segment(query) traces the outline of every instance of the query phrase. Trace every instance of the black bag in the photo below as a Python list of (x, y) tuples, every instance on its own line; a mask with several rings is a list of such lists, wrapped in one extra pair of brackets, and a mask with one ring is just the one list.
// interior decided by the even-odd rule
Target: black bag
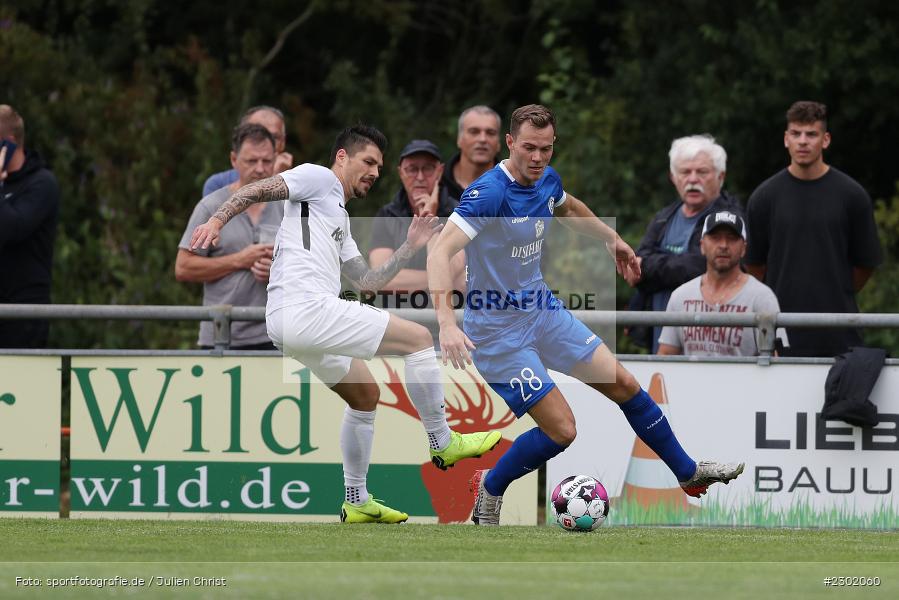
[(868, 399), (871, 393), (882, 369), (887, 354), (885, 350), (880, 348), (852, 347), (849, 352), (836, 356), (834, 364), (830, 370), (825, 382), (825, 400), (821, 415), (822, 420), (841, 420), (847, 423), (865, 428), (875, 427), (879, 422), (877, 407)]

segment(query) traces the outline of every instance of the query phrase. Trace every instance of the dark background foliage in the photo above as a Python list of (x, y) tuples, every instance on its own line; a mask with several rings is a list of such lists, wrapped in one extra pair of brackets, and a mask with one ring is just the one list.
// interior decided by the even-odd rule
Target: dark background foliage
[[(383, 176), (368, 199), (350, 205), (353, 216), (370, 216), (399, 186), (394, 167), (399, 149), (411, 137), (430, 137), (451, 155), (459, 110), (474, 103), (490, 104), (506, 118), (517, 105), (543, 101), (556, 111), (559, 121), (555, 164), (569, 188), (602, 216), (614, 216), (625, 239), (637, 243), (651, 214), (675, 197), (667, 176), (667, 150), (673, 138), (692, 133), (712, 132), (730, 154), (726, 187), (745, 201), (756, 185), (787, 164), (781, 141), (786, 108), (796, 99), (815, 99), (828, 104), (833, 141), (827, 160), (859, 180), (873, 197), (887, 260), (860, 297), (864, 311), (894, 312), (899, 288), (895, 264), (899, 251), (899, 170), (890, 148), (899, 135), (899, 5), (885, 1), (717, 1), (701, 0), (592, 2), (584, 0), (479, 0), (435, 3), (406, 0), (219, 2), (162, 2), (158, 0), (23, 0), (0, 9), (0, 101), (14, 105), (26, 119), (28, 145), (47, 157), (62, 187), (63, 205), (54, 276), (55, 303), (139, 304), (196, 304), (201, 298), (200, 286), (176, 283), (172, 274), (176, 246), (206, 176), (227, 167), (229, 131), (246, 106), (263, 103), (280, 106), (288, 116), (288, 147), (298, 161), (326, 162), (334, 132), (358, 119), (378, 125), (392, 139)], [(183, 323), (86, 323), (56, 323), (50, 341), (56, 347), (191, 347), (196, 325)], [(869, 342), (899, 348), (897, 333), (869, 332)], [(629, 290), (619, 281), (619, 305), (626, 303)]]

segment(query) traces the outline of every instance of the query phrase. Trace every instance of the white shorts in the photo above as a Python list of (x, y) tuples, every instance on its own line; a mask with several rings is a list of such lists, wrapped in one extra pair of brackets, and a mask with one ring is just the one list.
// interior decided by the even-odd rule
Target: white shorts
[(302, 303), (283, 307), (273, 311), (266, 316), (268, 334), (273, 343), (286, 355), (297, 360), (307, 367), (323, 382), (331, 388), (348, 374), (353, 357), (368, 360), (373, 358), (384, 336), (389, 320), (389, 313), (372, 306), (335, 297), (322, 296), (310, 299)]

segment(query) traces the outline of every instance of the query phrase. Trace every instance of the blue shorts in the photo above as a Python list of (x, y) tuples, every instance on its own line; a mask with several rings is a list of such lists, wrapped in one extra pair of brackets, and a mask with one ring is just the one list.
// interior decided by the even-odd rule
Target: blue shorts
[(488, 340), (480, 343), (472, 353), (473, 362), (484, 379), (505, 401), (519, 419), (555, 386), (546, 369), (550, 369), (567, 374), (579, 362), (589, 362), (596, 349), (603, 343), (601, 338), (579, 321), (565, 307), (558, 310), (540, 310), (537, 315), (518, 326), (512, 327)]

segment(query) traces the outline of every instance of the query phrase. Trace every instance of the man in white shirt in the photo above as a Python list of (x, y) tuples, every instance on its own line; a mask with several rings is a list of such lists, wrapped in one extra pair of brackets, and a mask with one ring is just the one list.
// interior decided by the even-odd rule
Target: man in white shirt
[(382, 522), (393, 523), (407, 521), (408, 515), (377, 502), (366, 489), (379, 388), (365, 362), (378, 354), (404, 356), (406, 387), (427, 432), (432, 462), (443, 470), (464, 458), (480, 456), (500, 442), (499, 431), (464, 434), (450, 431), (446, 421), (443, 390), (432, 337), (425, 327), (365, 304), (338, 298), (341, 273), (364, 291), (376, 291), (392, 279), (405, 264), (439, 229), (436, 216), (413, 216), (405, 243), (379, 268), (370, 269), (351, 235), (346, 203), (351, 199), (364, 197), (380, 175), (387, 139), (376, 128), (361, 125), (345, 129), (335, 140), (330, 169), (309, 163), (238, 189), (207, 222), (195, 229), (190, 247), (204, 249), (218, 242), (219, 232), (230, 219), (257, 202), (285, 201), (285, 216), (276, 238), (265, 317), (270, 338), (284, 353), (301, 362), (348, 403), (341, 432), (346, 497), (341, 510), (341, 521), (352, 523)]

